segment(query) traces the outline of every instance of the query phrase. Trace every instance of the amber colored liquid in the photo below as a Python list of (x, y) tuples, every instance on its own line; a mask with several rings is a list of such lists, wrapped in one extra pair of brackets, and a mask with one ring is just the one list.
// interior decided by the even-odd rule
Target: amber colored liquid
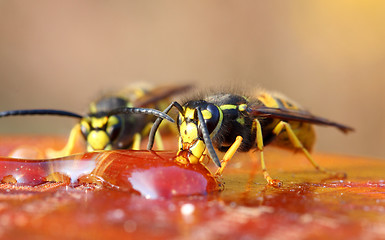
[(174, 161), (175, 157), (175, 152), (166, 152), (158, 153), (147, 151), (143, 151), (122, 150), (120, 151), (106, 151), (87, 153), (55, 159), (35, 160), (15, 159), (0, 157), (0, 179), (2, 179), (2, 183), (8, 183), (22, 185), (34, 186), (48, 182), (63, 182), (69, 185), (75, 185), (92, 183), (105, 187), (112, 188), (124, 191), (132, 191), (140, 194), (147, 198), (167, 197), (181, 195), (203, 194), (218, 190), (218, 184), (205, 167), (199, 164), (193, 165), (187, 165), (179, 164)]

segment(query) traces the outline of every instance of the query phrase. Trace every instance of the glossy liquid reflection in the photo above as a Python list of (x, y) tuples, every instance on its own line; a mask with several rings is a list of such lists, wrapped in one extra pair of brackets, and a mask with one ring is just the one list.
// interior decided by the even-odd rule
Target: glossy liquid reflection
[(175, 196), (201, 194), (206, 194), (213, 191), (218, 191), (218, 184), (205, 167), (198, 165), (190, 165), (188, 166), (180, 165), (174, 161), (175, 156), (175, 152), (164, 152), (158, 153), (146, 151), (118, 150), (120, 151), (105, 151), (81, 154), (58, 159), (36, 160), (13, 159), (7, 158), (0, 158), (0, 178), (3, 183), (34, 186), (47, 182), (64, 182), (70, 185), (78, 184), (93, 183), (106, 187), (139, 194), (147, 198), (167, 198)]

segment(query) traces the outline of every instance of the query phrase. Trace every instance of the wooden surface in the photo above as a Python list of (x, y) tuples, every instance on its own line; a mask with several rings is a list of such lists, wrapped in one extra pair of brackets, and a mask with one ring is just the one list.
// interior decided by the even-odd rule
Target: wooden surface
[[(364, 239), (385, 239), (385, 161), (373, 159), (325, 154), (313, 154), (316, 161), (328, 169), (346, 172), (348, 176), (345, 180), (327, 179), (327, 175), (315, 171), (308, 161), (301, 155), (274, 148), (266, 148), (266, 165), (272, 177), (283, 181), (283, 187), (277, 188), (267, 186), (260, 171), (260, 164), (254, 164), (247, 154), (237, 154), (224, 171), (222, 182), (224, 190), (204, 194), (184, 195), (176, 197), (158, 197), (147, 199), (138, 193), (108, 188), (95, 184), (80, 184), (68, 186), (62, 183), (43, 183), (35, 186), (7, 184), (0, 184), (0, 239), (125, 239), (129, 238), (174, 239)], [(153, 187), (172, 192), (173, 186), (156, 183)], [(141, 161), (150, 153), (144, 152), (142, 157), (138, 157), (133, 152), (133, 161)], [(156, 152), (161, 157), (172, 156), (173, 152)], [(195, 186), (193, 181), (179, 182), (184, 186)], [(166, 184), (174, 176), (170, 176), (164, 180)], [(2, 148), (6, 148), (5, 141), (3, 137)], [(11, 145), (15, 140), (8, 139)], [(136, 165), (139, 171), (142, 165)]]

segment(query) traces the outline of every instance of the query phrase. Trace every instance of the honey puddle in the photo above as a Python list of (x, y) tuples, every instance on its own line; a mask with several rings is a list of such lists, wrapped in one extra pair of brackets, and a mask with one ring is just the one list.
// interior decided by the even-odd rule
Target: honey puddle
[(166, 152), (158, 153), (147, 151), (118, 150), (120, 151), (104, 151), (82, 154), (55, 159), (34, 160), (5, 158), (6, 157), (0, 157), (0, 178), (2, 183), (33, 186), (41, 185), (47, 182), (61, 182), (71, 186), (85, 184), (94, 184), (104, 187), (116, 189), (122, 191), (134, 192), (148, 198), (166, 198), (176, 196), (203, 194), (219, 190), (218, 183), (211, 175), (206, 168), (200, 165), (182, 165), (174, 162), (175, 152)]

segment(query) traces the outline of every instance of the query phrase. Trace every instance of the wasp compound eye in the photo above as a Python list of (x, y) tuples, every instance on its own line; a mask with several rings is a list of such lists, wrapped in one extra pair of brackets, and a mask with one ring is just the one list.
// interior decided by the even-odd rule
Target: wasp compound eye
[(220, 118), (220, 112), (218, 108), (218, 107), (213, 104), (207, 104), (207, 106), (206, 107), (201, 109), (203, 117), (209, 133), (212, 133), (217, 126), (219, 122)]
[(110, 116), (108, 119), (107, 124), (106, 131), (111, 141), (115, 140), (119, 135), (119, 132), (120, 134), (122, 128), (122, 124), (121, 120), (119, 116)]
[(82, 119), (80, 123), (80, 129), (82, 134), (85, 140), (86, 138), (87, 140), (87, 137), (91, 130), (90, 125), (90, 121), (85, 119)]

